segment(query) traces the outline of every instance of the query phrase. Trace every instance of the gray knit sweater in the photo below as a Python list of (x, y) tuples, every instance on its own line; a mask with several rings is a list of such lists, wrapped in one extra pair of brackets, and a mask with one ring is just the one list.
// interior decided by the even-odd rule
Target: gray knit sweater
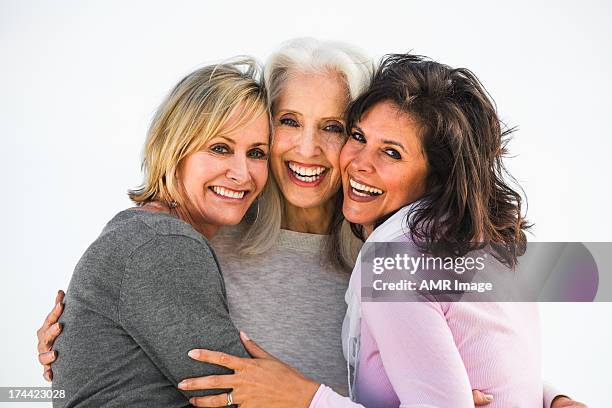
[(186, 355), (191, 348), (206, 348), (243, 356), (247, 356), (229, 315), (224, 283), (217, 261), (206, 239), (185, 222), (168, 215), (129, 209), (118, 214), (108, 223), (101, 234), (87, 250), (76, 267), (67, 292), (64, 312), (60, 320), (64, 326), (62, 335), (56, 340), (55, 347), (60, 357), (54, 365), (53, 389), (65, 390), (67, 398), (54, 400), (54, 407), (180, 407), (189, 406), (188, 397), (195, 394), (178, 391), (176, 384), (184, 378), (213, 374), (229, 373), (226, 369), (193, 361)]

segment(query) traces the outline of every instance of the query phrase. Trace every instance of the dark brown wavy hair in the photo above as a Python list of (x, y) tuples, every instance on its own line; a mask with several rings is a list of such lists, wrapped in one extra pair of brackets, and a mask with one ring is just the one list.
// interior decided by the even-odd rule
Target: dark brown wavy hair
[[(463, 256), (470, 251), (490, 246), (499, 260), (510, 267), (515, 266), (517, 257), (524, 253), (526, 244), (525, 231), (530, 227), (521, 212), (522, 196), (510, 186), (510, 182), (515, 182), (504, 166), (502, 159), (506, 153), (507, 138), (514, 129), (507, 129), (499, 119), (494, 102), (476, 76), (469, 69), (449, 67), (422, 56), (408, 54), (390, 54), (383, 58), (369, 88), (347, 108), (347, 122), (349, 131), (371, 107), (383, 101), (390, 101), (420, 124), (422, 146), (428, 162), (427, 189), (424, 197), (415, 206), (407, 218), (408, 227), (413, 241), (423, 251), (437, 255)], [(353, 224), (353, 231), (363, 239), (362, 228)]]

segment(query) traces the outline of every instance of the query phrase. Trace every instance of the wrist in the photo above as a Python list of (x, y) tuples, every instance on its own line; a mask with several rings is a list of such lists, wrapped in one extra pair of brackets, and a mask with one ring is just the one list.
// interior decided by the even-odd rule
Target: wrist
[(309, 408), (312, 401), (321, 384), (309, 379), (305, 379), (305, 383), (301, 388), (301, 395), (299, 407)]

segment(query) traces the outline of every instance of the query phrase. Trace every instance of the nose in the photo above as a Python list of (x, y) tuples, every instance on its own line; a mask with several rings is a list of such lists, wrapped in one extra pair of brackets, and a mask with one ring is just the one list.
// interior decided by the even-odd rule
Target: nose
[(226, 177), (233, 181), (236, 185), (241, 186), (248, 182), (250, 178), (250, 174), (248, 168), (247, 159), (244, 155), (240, 155), (236, 154), (230, 161), (228, 161), (229, 166), (226, 172)]
[(353, 155), (349, 165), (349, 168), (353, 171), (358, 173), (367, 174), (373, 173), (375, 168), (374, 163), (374, 158), (375, 152), (370, 149), (365, 148), (360, 150)]
[(297, 145), (295, 150), (301, 157), (308, 158), (315, 157), (322, 154), (321, 140), (320, 139), (317, 130), (310, 127), (306, 128), (306, 126), (299, 136), (296, 136), (300, 138), (296, 141)]

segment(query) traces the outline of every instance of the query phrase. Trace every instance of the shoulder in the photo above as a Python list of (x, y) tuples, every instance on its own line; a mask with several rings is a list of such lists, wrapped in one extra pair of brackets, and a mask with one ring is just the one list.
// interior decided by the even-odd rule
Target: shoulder
[(146, 226), (154, 232), (148, 231), (148, 240), (132, 250), (126, 259), (124, 273), (121, 285), (121, 299), (131, 298), (125, 294), (151, 294), (174, 298), (176, 297), (196, 295), (204, 293), (218, 292), (224, 296), (225, 288), (218, 261), (212, 249), (205, 238), (185, 230), (171, 220), (152, 221), (149, 219)]
[(368, 238), (366, 242), (386, 242), (395, 241), (400, 239), (410, 237), (410, 232), (407, 226), (407, 220), (414, 205), (414, 203), (401, 208), (397, 211), (382, 224), (376, 228)]
[(136, 214), (131, 217), (132, 224), (141, 224), (148, 228), (151, 235), (156, 237), (165, 238), (169, 241), (177, 240), (184, 241), (192, 240), (206, 247), (210, 247), (208, 240), (194, 229), (191, 225), (171, 215), (163, 213), (141, 211), (133, 210)]
[(191, 264), (195, 263), (216, 264), (216, 258), (208, 240), (187, 223), (173, 216), (167, 214), (142, 211), (131, 209), (117, 214), (106, 227), (104, 234), (116, 234), (129, 250), (125, 255), (127, 259), (127, 264), (132, 267), (150, 263), (164, 264), (171, 263), (175, 265)]

